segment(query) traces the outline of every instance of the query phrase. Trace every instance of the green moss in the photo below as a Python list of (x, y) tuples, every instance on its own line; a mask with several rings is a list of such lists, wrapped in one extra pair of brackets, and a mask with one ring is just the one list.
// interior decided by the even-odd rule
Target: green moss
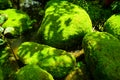
[(17, 53), (21, 60), (26, 64), (37, 64), (42, 68), (46, 70), (50, 73), (55, 77), (59, 77), (59, 78), (63, 77), (69, 73), (71, 69), (73, 69), (75, 65), (76, 62), (74, 57), (66, 52), (67, 51), (60, 50), (46, 45), (42, 45), (37, 43), (31, 42), (24, 42), (26, 43), (22, 43), (20, 47), (18, 49), (18, 53)]
[(85, 53), (85, 59), (87, 64), (87, 68), (89, 69), (91, 74), (94, 79), (95, 80), (118, 80), (120, 79), (119, 75), (120, 77), (120, 62), (119, 64), (120, 60), (120, 41), (112, 35), (108, 33), (104, 32), (92, 32), (94, 33), (87, 34), (83, 39), (83, 46)]
[(8, 30), (8, 32), (14, 35), (19, 35), (23, 33), (25, 31), (32, 28), (31, 24), (32, 22), (29, 17), (28, 15), (23, 12), (19, 10), (13, 9), (7, 9), (5, 10), (0, 10), (0, 14), (3, 14), (7, 16), (8, 18), (8, 19), (2, 26), (2, 27), (8, 29), (6, 28), (10, 28), (11, 29), (12, 27), (12, 30)]
[(120, 20), (120, 14), (116, 14), (112, 15), (105, 23), (104, 26), (104, 31), (105, 31), (113, 35), (119, 39), (120, 41), (120, 22), (119, 24)]
[(54, 80), (51, 74), (50, 74), (46, 71), (40, 68), (39, 66), (35, 65), (27, 65), (23, 67), (16, 73), (16, 80)]
[(48, 45), (58, 48), (63, 49), (67, 49), (65, 48), (69, 49), (71, 48), (77, 47), (78, 44), (81, 44), (82, 39), (85, 34), (91, 32), (92, 32), (92, 26), (91, 21), (88, 15), (85, 11), (85, 10), (78, 6), (73, 4), (66, 1), (56, 1), (58, 0), (54, 1), (55, 0), (48, 2), (46, 11), (45, 10), (45, 15), (43, 20), (41, 26), (38, 31), (38, 35), (40, 40), (42, 39), (42, 41), (41, 42)]

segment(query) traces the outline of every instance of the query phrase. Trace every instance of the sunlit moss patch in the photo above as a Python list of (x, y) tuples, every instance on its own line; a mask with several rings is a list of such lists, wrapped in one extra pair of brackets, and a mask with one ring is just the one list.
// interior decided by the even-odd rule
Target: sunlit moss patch
[(59, 78), (57, 77), (61, 78), (68, 74), (75, 66), (76, 62), (75, 58), (70, 54), (67, 52), (66, 51), (57, 49), (46, 45), (42, 45), (34, 42), (25, 42), (23, 43), (22, 43), (20, 47), (18, 49), (18, 53), (17, 53), (21, 60), (26, 64), (37, 64), (42, 68), (46, 70), (53, 75), (53, 76)]

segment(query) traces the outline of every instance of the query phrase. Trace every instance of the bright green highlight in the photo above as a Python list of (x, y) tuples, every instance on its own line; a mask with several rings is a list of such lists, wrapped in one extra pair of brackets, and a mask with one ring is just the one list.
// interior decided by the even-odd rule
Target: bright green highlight
[(19, 35), (25, 31), (32, 28), (31, 24), (32, 22), (29, 17), (28, 15), (23, 12), (19, 10), (13, 9), (8, 9), (4, 10), (0, 10), (0, 14), (2, 14), (6, 15), (8, 19), (6, 21), (2, 26), (4, 28), (6, 28), (9, 27), (7, 28), (11, 27), (15, 29), (13, 30), (11, 30), (10, 33), (14, 35)]
[(41, 25), (40, 29), (38, 31), (38, 35), (40, 38), (41, 39), (42, 37), (42, 42), (45, 44), (58, 48), (65, 49), (65, 47), (71, 48), (76, 45), (80, 43), (82, 40), (83, 36), (87, 33), (92, 32), (92, 24), (88, 14), (87, 14), (85, 10), (78, 6), (73, 4), (66, 1), (59, 1), (55, 0), (57, 1), (52, 0), (54, 1), (49, 1), (47, 5), (45, 6), (47, 7), (45, 12), (45, 16)]
[(70, 70), (74, 68), (76, 63), (75, 57), (74, 57), (70, 54), (63, 50), (57, 49), (46, 45), (42, 45), (34, 42), (26, 42), (22, 43), (20, 47), (18, 49), (18, 53), (17, 53), (21, 60), (26, 64), (37, 64), (42, 68), (46, 70), (50, 73), (55, 77), (57, 77), (61, 78), (68, 74), (70, 71)]

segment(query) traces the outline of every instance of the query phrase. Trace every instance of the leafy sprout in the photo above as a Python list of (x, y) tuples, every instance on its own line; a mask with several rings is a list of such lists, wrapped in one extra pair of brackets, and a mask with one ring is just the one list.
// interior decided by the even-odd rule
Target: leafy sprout
[(113, 13), (119, 13), (120, 11), (120, 1), (116, 1), (114, 2), (113, 2), (111, 6)]
[(3, 23), (8, 19), (7, 15), (4, 14), (0, 14), (0, 25), (1, 27)]

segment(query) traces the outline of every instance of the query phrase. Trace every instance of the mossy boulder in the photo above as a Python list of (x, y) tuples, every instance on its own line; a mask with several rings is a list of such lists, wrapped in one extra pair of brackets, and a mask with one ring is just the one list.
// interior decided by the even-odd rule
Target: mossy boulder
[(120, 20), (120, 14), (115, 14), (113, 15), (105, 22), (104, 27), (104, 31), (109, 33), (113, 35), (119, 39), (120, 41), (120, 22), (119, 24)]
[(82, 40), (82, 39), (86, 33), (92, 32), (92, 24), (88, 14), (87, 14), (85, 10), (78, 6), (73, 4), (66, 1), (52, 0), (48, 2), (46, 6), (47, 7), (45, 11), (45, 15), (43, 19), (42, 23), (38, 31), (38, 37), (41, 42), (42, 43), (47, 44), (47, 45), (62, 49), (66, 50), (68, 49), (72, 49), (76, 47), (77, 47), (77, 45), (81, 44)]
[(87, 68), (89, 69), (90, 73), (94, 80), (118, 80), (120, 79), (119, 75), (120, 77), (120, 62), (119, 64), (120, 60), (120, 43), (118, 39), (112, 35), (106, 32), (92, 32), (94, 33), (87, 34), (83, 39), (83, 43), (82, 45), (84, 49), (85, 55), (85, 60), (87, 64)]
[(12, 7), (12, 5), (10, 1), (11, 0), (0, 0), (0, 10), (5, 9)]
[(45, 45), (40, 44), (33, 42), (25, 42), (21, 44), (18, 49), (18, 53), (17, 53), (23, 63), (28, 64), (36, 64), (40, 66), (42, 68), (46, 70), (54, 76), (54, 77), (59, 78), (63, 77), (69, 73), (75, 66), (76, 62), (75, 58), (70, 54), (65, 51), (61, 50)]
[(28, 15), (23, 12), (19, 10), (13, 9), (8, 9), (4, 10), (0, 10), (0, 14), (2, 14), (6, 15), (8, 19), (6, 21), (2, 26), (4, 28), (5, 28), (4, 34), (7, 34), (8, 33), (14, 36), (16, 36), (20, 35), (27, 30), (32, 28), (31, 23), (32, 25), (32, 20), (30, 19)]
[(34, 65), (27, 65), (23, 67), (19, 70), (18, 71), (17, 73), (16, 71), (16, 80), (54, 80), (51, 74), (44, 70), (39, 67), (40, 66)]

